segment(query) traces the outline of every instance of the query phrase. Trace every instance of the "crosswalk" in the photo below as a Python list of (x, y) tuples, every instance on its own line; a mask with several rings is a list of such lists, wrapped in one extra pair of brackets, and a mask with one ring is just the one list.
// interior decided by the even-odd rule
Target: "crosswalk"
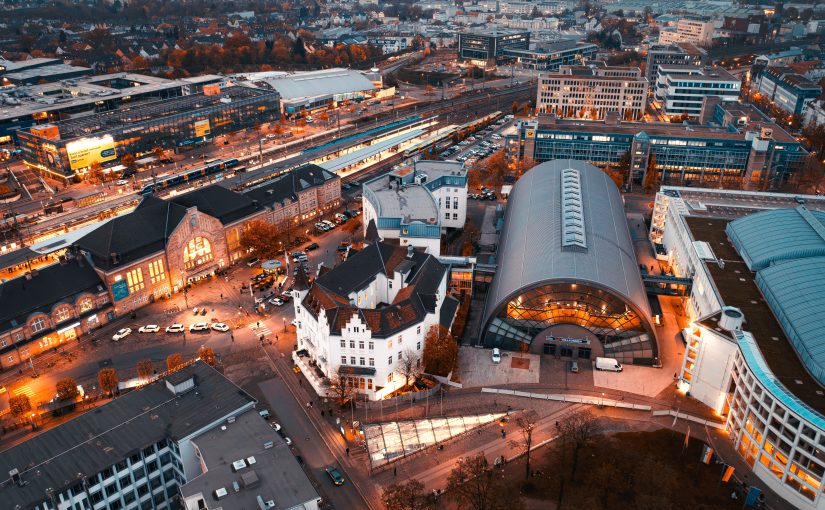
[(25, 385), (20, 387), (13, 390), (12, 393), (16, 396), (23, 395), (27, 396), (30, 400), (34, 398), (35, 394), (29, 385)]
[(249, 324), (249, 328), (255, 332), (258, 337), (262, 336), (266, 337), (272, 334), (272, 332), (266, 325), (256, 322)]

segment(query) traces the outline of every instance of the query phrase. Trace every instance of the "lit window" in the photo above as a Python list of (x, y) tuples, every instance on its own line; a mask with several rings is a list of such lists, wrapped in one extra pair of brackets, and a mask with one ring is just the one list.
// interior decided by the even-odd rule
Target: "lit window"
[(80, 313), (83, 313), (90, 310), (94, 307), (94, 302), (91, 298), (87, 297), (80, 301), (79, 305), (79, 309)]
[(213, 259), (210, 241), (202, 237), (196, 237), (188, 242), (184, 250), (184, 264), (186, 268), (192, 268), (210, 261)]
[(67, 320), (71, 317), (71, 307), (62, 307), (56, 312), (55, 317), (56, 323), (60, 323)]
[(44, 317), (38, 317), (38, 318), (33, 321), (32, 320), (31, 326), (32, 332), (36, 333), (46, 328)]
[(141, 268), (137, 268), (126, 273), (127, 280), (129, 291), (132, 294), (143, 289), (145, 285), (143, 276)]
[(149, 264), (149, 270), (151, 283), (154, 284), (165, 280), (165, 271), (162, 258), (154, 261)]

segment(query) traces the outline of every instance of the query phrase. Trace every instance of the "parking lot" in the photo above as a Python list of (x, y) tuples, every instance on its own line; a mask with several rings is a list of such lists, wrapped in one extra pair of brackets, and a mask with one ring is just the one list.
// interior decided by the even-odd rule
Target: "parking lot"
[(462, 346), (459, 357), (459, 374), (462, 385), (466, 387), (490, 386), (508, 384), (530, 384), (539, 382), (541, 356), (533, 354), (501, 351), (501, 363), (493, 363), (490, 349)]

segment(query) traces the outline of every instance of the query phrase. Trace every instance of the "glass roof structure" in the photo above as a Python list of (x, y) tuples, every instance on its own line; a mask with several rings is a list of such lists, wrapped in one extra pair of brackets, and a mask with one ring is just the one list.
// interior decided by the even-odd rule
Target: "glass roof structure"
[(465, 416), (443, 417), (412, 421), (390, 422), (364, 425), (364, 431), (370, 463), (372, 468), (378, 467), (415, 453), (421, 450), (502, 418), (506, 413), (492, 413), (486, 414)]
[(810, 210), (801, 205), (795, 208), (777, 209), (752, 214), (729, 223), (725, 232), (751, 271), (758, 271), (774, 263), (785, 260), (819, 256), (825, 256), (825, 212)]
[(825, 386), (825, 320), (822, 315), (825, 310), (825, 257), (811, 257), (776, 264), (758, 271), (756, 277), (757, 284), (785, 333), (810, 374)]

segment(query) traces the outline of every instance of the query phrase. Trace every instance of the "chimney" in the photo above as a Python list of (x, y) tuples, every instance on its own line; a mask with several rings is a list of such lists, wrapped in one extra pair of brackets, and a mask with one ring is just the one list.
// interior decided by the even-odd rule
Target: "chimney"
[(407, 257), (408, 259), (412, 259), (414, 254), (414, 249), (412, 245), (408, 245), (407, 248)]

